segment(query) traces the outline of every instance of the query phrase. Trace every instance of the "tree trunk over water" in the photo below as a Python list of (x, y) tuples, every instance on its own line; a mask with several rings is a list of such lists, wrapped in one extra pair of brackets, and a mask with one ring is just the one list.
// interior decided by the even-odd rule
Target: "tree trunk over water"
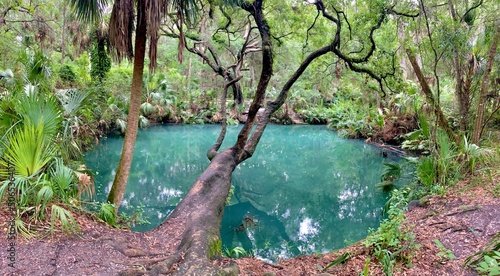
[(186, 196), (179, 204), (169, 217), (168, 221), (163, 223), (153, 231), (170, 231), (171, 225), (182, 225), (183, 231), (180, 244), (178, 249), (179, 251), (177, 256), (154, 267), (150, 274), (167, 273), (172, 265), (178, 261), (183, 260), (179, 267), (175, 270), (174, 275), (218, 275), (221, 271), (210, 262), (210, 259), (218, 256), (221, 252), (220, 227), (226, 201), (231, 185), (231, 179), (232, 173), (237, 164), (236, 155), (235, 151), (231, 148), (216, 155), (207, 168), (195, 182)]

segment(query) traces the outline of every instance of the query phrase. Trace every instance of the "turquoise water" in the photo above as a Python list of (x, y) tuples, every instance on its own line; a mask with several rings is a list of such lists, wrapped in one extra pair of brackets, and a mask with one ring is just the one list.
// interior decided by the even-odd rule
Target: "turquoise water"
[[(389, 195), (375, 187), (380, 181), (384, 162), (397, 161), (397, 157), (382, 158), (381, 149), (366, 144), (362, 141), (342, 139), (324, 126), (293, 126), (269, 125), (253, 157), (238, 166), (233, 175), (234, 194), (231, 199), (231, 204), (226, 207), (221, 228), (223, 247), (230, 249), (239, 246), (261, 258), (272, 260), (306, 254), (321, 253), (344, 247), (348, 243), (354, 242), (366, 237), (368, 229), (378, 227), (382, 214), (382, 208)], [(221, 126), (213, 125), (165, 125), (152, 127), (139, 133), (128, 184), (121, 211), (131, 213), (141, 204), (144, 209), (144, 214), (152, 224), (136, 226), (133, 230), (146, 231), (159, 225), (176, 206), (208, 164), (205, 152), (217, 138)], [(97, 201), (104, 201), (111, 186), (121, 151), (123, 137), (110, 136), (101, 142), (97, 148), (85, 155), (86, 166), (95, 172)], [(234, 144), (240, 126), (229, 126), (228, 133), (223, 147)]]

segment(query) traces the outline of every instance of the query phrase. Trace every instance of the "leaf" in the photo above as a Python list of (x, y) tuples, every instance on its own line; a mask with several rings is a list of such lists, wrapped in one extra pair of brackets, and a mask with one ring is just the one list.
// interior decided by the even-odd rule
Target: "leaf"
[(79, 232), (80, 230), (78, 226), (78, 225), (70, 212), (62, 207), (61, 207), (57, 205), (53, 204), (51, 210), (52, 208), (51, 215), (51, 222), (50, 231), (52, 235), (53, 233), (56, 222), (59, 221), (63, 230), (69, 233), (72, 232)]
[(323, 272), (324, 271), (331, 267), (335, 266), (344, 262), (350, 259), (351, 257), (350, 253), (348, 252), (346, 252), (330, 263), (330, 264), (323, 268)]
[(15, 167), (17, 174), (26, 177), (30, 177), (38, 174), (55, 155), (55, 149), (46, 138), (44, 134), (44, 127), (42, 123), (39, 123), (37, 127), (34, 126), (28, 123), (23, 128), (16, 131), (8, 138), (8, 144), (5, 144), (6, 150), (5, 155), (5, 159)]

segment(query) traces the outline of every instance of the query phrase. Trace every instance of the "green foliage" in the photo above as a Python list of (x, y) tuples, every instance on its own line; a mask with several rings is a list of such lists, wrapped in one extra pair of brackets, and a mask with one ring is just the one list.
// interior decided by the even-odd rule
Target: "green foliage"
[(72, 190), (72, 186), (74, 178), (74, 173), (72, 169), (64, 165), (62, 159), (56, 158), (50, 171), (50, 175), (54, 185), (57, 194), (61, 197), (64, 202), (69, 202), (69, 196), (74, 196), (75, 189)]
[(51, 160), (55, 154), (55, 149), (49, 139), (45, 136), (44, 130), (44, 126), (41, 122), (36, 126), (26, 123), (24, 127), (17, 130), (10, 136), (8, 138), (8, 144), (4, 145), (6, 149), (4, 157), (6, 161), (1, 160), (4, 167), (8, 167), (7, 162), (15, 167), (17, 173), (23, 177), (33, 177), (39, 174), (42, 170)]
[(478, 272), (484, 275), (500, 275), (500, 268), (499, 264), (500, 258), (500, 234), (496, 234), (492, 239), (485, 250), (482, 250), (468, 257), (465, 261), (465, 265), (475, 267)]
[(24, 68), (23, 73), (25, 78), (30, 84), (35, 85), (41, 85), (41, 87), (45, 87), (45, 85), (49, 80), (52, 73), (50, 66), (50, 58), (44, 54), (44, 52), (40, 49), (32, 50), (27, 48), (20, 51), (18, 58), (19, 62), (23, 64)]
[(401, 146), (403, 149), (415, 151), (419, 152), (423, 154), (429, 154), (430, 152), (429, 144), (430, 134), (430, 127), (428, 122), (426, 118), (421, 114), (418, 115), (420, 129), (413, 131), (403, 135), (404, 140)]
[(230, 189), (228, 193), (228, 195), (226, 199), (226, 205), (230, 205), (232, 197), (234, 194), (235, 189), (234, 185), (231, 185)]
[(65, 232), (69, 233), (80, 232), (80, 230), (71, 212), (60, 206), (53, 204), (51, 207), (51, 223), (50, 230), (51, 234), (53, 234), (55, 227), (56, 223), (59, 223), (61, 227)]
[(388, 212), (388, 218), (384, 220), (376, 231), (372, 230), (370, 234), (363, 243), (364, 243), (381, 263), (383, 265), (383, 269), (386, 275), (392, 275), (393, 268), (397, 261), (410, 262), (413, 253), (418, 246), (414, 242), (414, 234), (404, 229), (403, 230), (401, 225), (404, 220), (404, 212), (407, 204), (407, 200), (402, 192), (396, 189), (392, 193), (390, 201), (390, 206)]
[(116, 225), (117, 218), (115, 212), (115, 208), (114, 204), (108, 203), (101, 203), (101, 204), (98, 215), (100, 219), (113, 226), (117, 226)]
[(92, 48), (90, 52), (91, 57), (90, 58), (91, 67), (90, 74), (91, 78), (97, 83), (102, 84), (107, 75), (111, 68), (111, 60), (105, 48), (105, 40), (97, 37), (93, 43)]
[(371, 261), (371, 258), (366, 258), (365, 263), (362, 274), (364, 276), (368, 276), (369, 274), (369, 265)]
[(435, 238), (434, 242), (436, 246), (439, 250), (438, 255), (441, 259), (456, 259), (456, 257), (451, 250), (446, 248), (441, 242), (440, 240), (436, 239)]
[(213, 237), (210, 242), (209, 245), (208, 259), (214, 259), (222, 254), (222, 240), (218, 237)]
[(70, 65), (66, 64), (64, 64), (64, 65), (60, 67), (58, 72), (60, 79), (71, 84), (75, 82), (77, 79), (77, 77), (73, 69)]
[(55, 98), (51, 96), (45, 96), (38, 93), (35, 87), (28, 85), (25, 88), (31, 90), (30, 95), (19, 95), (15, 106), (15, 110), (18, 114), (18, 117), (23, 124), (30, 124), (34, 126), (43, 125), (43, 134), (49, 137), (54, 137), (58, 132), (61, 126), (62, 117), (61, 116), (61, 111)]
[(234, 248), (230, 250), (226, 248), (224, 252), (224, 253), (227, 257), (234, 258), (240, 258), (248, 256), (251, 256), (252, 254), (248, 252), (242, 247), (241, 247), (237, 246), (239, 247), (234, 247)]
[(320, 268), (321, 271), (325, 271), (329, 268), (340, 264), (345, 262), (351, 258), (353, 256), (348, 252), (346, 252), (341, 255), (333, 261), (323, 268)]
[(389, 190), (393, 188), (394, 186), (394, 182), (400, 179), (402, 174), (402, 168), (399, 164), (395, 163), (389, 163), (385, 162), (383, 163), (384, 167), (384, 170), (381, 176), (381, 183), (377, 186), (385, 190)]
[(484, 255), (484, 260), (480, 262), (478, 267), (476, 267), (476, 270), (482, 274), (493, 275), (500, 275), (500, 268), (499, 264), (500, 258), (500, 252), (498, 251), (492, 251), (492, 256), (486, 255)]
[[(16, 202), (17, 213), (16, 224), (16, 229), (26, 237), (32, 236), (22, 220), (39, 221), (50, 219), (50, 232), (53, 233), (57, 226), (66, 232), (74, 232), (79, 231), (78, 227), (69, 210), (61, 206), (69, 206), (69, 208), (77, 208), (78, 185), (75, 184), (74, 171), (64, 163), (62, 157), (66, 149), (57, 141), (64, 138), (61, 134), (63, 122), (63, 116), (58, 101), (55, 97), (38, 91), (38, 86), (26, 84), (23, 91), (14, 90), (10, 98), (0, 100), (2, 123), (11, 123), (10, 127), (4, 132), (1, 143), (0, 174), (3, 181), (0, 187), (0, 200), (5, 196), (5, 192), (11, 184), (17, 193)], [(7, 178), (14, 181), (5, 180)]]

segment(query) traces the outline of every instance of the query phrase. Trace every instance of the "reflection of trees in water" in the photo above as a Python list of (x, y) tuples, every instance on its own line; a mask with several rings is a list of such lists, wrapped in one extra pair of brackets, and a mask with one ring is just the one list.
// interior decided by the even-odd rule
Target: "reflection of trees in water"
[[(375, 185), (379, 182), (384, 160), (377, 150), (359, 141), (345, 140), (339, 142), (338, 137), (330, 132), (325, 133), (320, 129), (315, 132), (303, 132), (295, 129), (295, 133), (291, 134), (274, 135), (265, 139), (256, 155), (245, 163), (233, 176), (233, 182), (236, 186), (235, 197), (241, 201), (249, 201), (258, 208), (276, 216), (282, 221), (290, 238), (303, 254), (326, 251), (336, 247), (342, 247), (345, 241), (355, 241), (363, 238), (368, 228), (377, 226), (386, 194), (375, 190)], [(280, 242), (272, 245), (280, 249)]]
[[(377, 226), (385, 195), (381, 192), (374, 192), (374, 187), (378, 182), (383, 169), (383, 159), (377, 150), (359, 141), (339, 139), (335, 133), (327, 130), (322, 126), (269, 126), (253, 157), (237, 167), (233, 176), (235, 191), (232, 202), (256, 214), (251, 214), (259, 221), (258, 225), (237, 233), (232, 229), (230, 240), (235, 244), (238, 239), (246, 249), (257, 248), (263, 255), (284, 257), (288, 254), (307, 253), (324, 251), (343, 246), (345, 240), (354, 241), (362, 238), (364, 234), (354, 230)], [(171, 210), (182, 198), (196, 178), (209, 163), (204, 154), (218, 135), (218, 126), (169, 126), (152, 128), (139, 135), (126, 194), (124, 207), (142, 204), (146, 215), (153, 224), (147, 227), (152, 228), (163, 221)], [(104, 187), (113, 180), (113, 173), (118, 162), (123, 139), (110, 137), (101, 144), (96, 151), (86, 154), (88, 167), (99, 171), (95, 182), (102, 187), (97, 192), (104, 196), (99, 200), (105, 200)], [(239, 226), (243, 217), (236, 217), (234, 228)], [(229, 141), (234, 133), (239, 128), (229, 129)], [(230, 218), (230, 212), (225, 210), (224, 223)]]
[[(293, 244), (285, 229), (283, 223), (276, 217), (260, 210), (256, 208), (249, 202), (243, 202), (235, 204), (226, 207), (222, 223), (221, 233), (224, 246), (229, 249), (239, 246), (243, 247), (248, 252), (252, 252), (252, 250), (257, 250), (256, 255), (274, 260), (278, 257), (284, 258), (297, 255), (301, 252)], [(240, 230), (243, 220), (251, 216), (255, 224)], [(277, 251), (276, 244), (288, 246), (281, 247)]]

